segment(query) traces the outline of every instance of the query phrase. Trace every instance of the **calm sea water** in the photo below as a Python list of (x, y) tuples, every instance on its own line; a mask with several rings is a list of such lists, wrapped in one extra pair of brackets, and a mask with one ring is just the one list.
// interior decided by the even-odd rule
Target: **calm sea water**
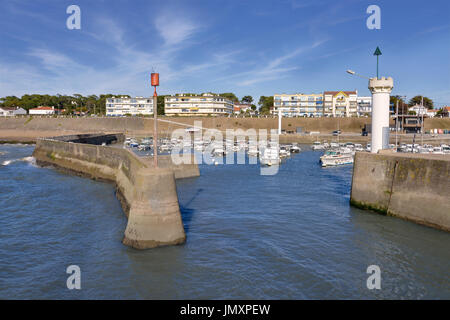
[[(307, 151), (297, 154), (285, 162), (276, 176), (261, 176), (257, 165), (200, 166), (201, 177), (177, 181), (180, 206), (188, 240), (185, 245), (140, 251), (123, 246), (121, 242), (127, 221), (115, 196), (113, 185), (60, 173), (54, 169), (35, 167), (31, 158), (33, 146), (1, 145), (0, 152), (0, 299), (35, 299), (39, 298), (86, 299), (120, 298), (157, 299), (305, 299), (391, 298), (408, 299), (435, 298), (450, 299), (450, 234), (401, 220), (355, 209), (349, 206), (352, 167), (321, 169), (318, 163), (320, 153)], [(81, 267), (81, 290), (68, 290), (66, 286), (66, 267), (73, 264)], [(366, 268), (374, 264), (381, 268), (381, 290), (368, 290)]]

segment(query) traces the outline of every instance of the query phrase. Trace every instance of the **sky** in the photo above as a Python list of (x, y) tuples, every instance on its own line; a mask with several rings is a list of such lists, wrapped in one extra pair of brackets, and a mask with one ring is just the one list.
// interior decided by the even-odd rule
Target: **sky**
[[(450, 0), (411, 1), (341, 0), (280, 0), (276, 1), (224, 0), (143, 1), (139, 0), (0, 0), (0, 96), (31, 94), (128, 94), (134, 96), (151, 96), (150, 72), (160, 72), (159, 94), (215, 92), (233, 92), (240, 98), (249, 94), (257, 101), (261, 95), (268, 96), (279, 93), (320, 93), (327, 90), (357, 90), (360, 96), (370, 95), (367, 79), (346, 74), (346, 70), (351, 69), (364, 76), (372, 77), (376, 75), (376, 58), (373, 53), (378, 45), (382, 52), (379, 66), (380, 76), (391, 76), (394, 80), (393, 95), (406, 95), (408, 99), (416, 95), (424, 95), (433, 99), (437, 106), (450, 105)], [(67, 29), (66, 22), (70, 15), (65, 10), (72, 4), (78, 5), (81, 12), (81, 29)], [(381, 29), (368, 29), (365, 22), (371, 14), (366, 12), (369, 5), (379, 5), (381, 12)]]

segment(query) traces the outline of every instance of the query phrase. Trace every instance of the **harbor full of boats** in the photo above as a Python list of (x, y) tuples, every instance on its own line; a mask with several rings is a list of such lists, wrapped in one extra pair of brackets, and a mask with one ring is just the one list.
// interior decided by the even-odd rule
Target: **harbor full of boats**
[[(255, 157), (259, 160), (259, 164), (263, 166), (279, 165), (294, 154), (309, 150), (322, 152), (319, 162), (322, 167), (329, 167), (353, 164), (355, 152), (370, 152), (371, 147), (370, 143), (364, 146), (358, 143), (321, 142), (317, 141), (310, 145), (300, 145), (296, 143), (282, 144), (272, 141), (265, 143), (251, 143), (248, 139), (244, 141), (234, 141), (229, 139), (208, 141), (197, 139), (191, 140), (160, 138), (157, 143), (158, 154), (171, 154), (172, 152), (183, 153), (199, 153), (210, 156), (213, 164), (224, 163), (216, 160), (232, 153), (245, 153), (249, 158)], [(450, 147), (445, 144), (438, 146), (411, 144), (400, 144), (397, 148), (392, 144), (388, 147), (394, 151), (401, 152), (436, 154), (446, 154), (450, 155)], [(137, 138), (128, 137), (124, 143), (124, 147), (131, 149), (141, 156), (153, 156), (153, 141), (152, 137)]]
[[(171, 152), (194, 153), (196, 152), (206, 154), (214, 158), (220, 158), (232, 153), (236, 153), (241, 152), (245, 153), (250, 157), (257, 157), (262, 165), (270, 166), (280, 164), (282, 160), (287, 158), (296, 153), (300, 153), (302, 149), (297, 143), (287, 144), (279, 144), (275, 142), (270, 142), (266, 144), (254, 144), (247, 141), (240, 141), (240, 142), (229, 140), (215, 141), (217, 140), (207, 141), (200, 140), (186, 141), (179, 139), (167, 139), (163, 138), (158, 140), (158, 154), (170, 154)], [(133, 149), (143, 156), (153, 156), (153, 139), (151, 137), (142, 139), (132, 138), (125, 138), (124, 147)]]

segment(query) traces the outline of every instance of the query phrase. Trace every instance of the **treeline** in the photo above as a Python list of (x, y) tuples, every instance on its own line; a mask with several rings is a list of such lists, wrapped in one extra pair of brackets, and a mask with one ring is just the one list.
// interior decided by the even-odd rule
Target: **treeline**
[[(92, 95), (84, 96), (80, 94), (66, 95), (57, 94), (57, 95), (26, 94), (21, 97), (12, 96), (8, 96), (0, 98), (0, 107), (20, 107), (26, 110), (40, 106), (48, 106), (60, 110), (64, 110), (61, 114), (72, 114), (75, 112), (81, 112), (89, 114), (96, 114), (101, 115), (106, 113), (106, 99), (110, 98), (129, 97), (129, 95), (123, 94), (110, 94)], [(252, 96), (244, 96), (240, 101), (234, 93), (220, 93), (218, 95), (233, 101), (251, 104), (254, 111), (258, 108), (252, 104), (253, 100)], [(164, 99), (167, 95), (160, 95), (158, 98), (158, 114), (163, 115), (164, 113)], [(195, 94), (187, 94), (190, 95), (197, 95)]]
[(20, 98), (13, 96), (9, 96), (0, 98), (0, 106), (9, 107), (20, 107), (26, 110), (40, 106), (48, 106), (60, 110), (65, 110), (62, 114), (73, 114), (74, 111), (83, 112), (91, 114), (105, 114), (105, 107), (107, 98), (124, 96), (129, 97), (129, 95), (125, 95), (103, 94), (99, 96), (95, 95), (84, 96), (80, 94), (75, 94), (71, 96), (67, 95), (61, 95), (59, 94), (55, 95), (25, 94)]

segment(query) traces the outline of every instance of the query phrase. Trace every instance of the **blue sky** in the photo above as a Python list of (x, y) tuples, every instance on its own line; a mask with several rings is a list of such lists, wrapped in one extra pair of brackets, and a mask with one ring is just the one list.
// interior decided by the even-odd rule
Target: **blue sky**
[[(188, 92), (234, 92), (240, 97), (251, 94), (256, 101), (262, 95), (272, 95), (276, 93), (319, 93), (325, 90), (358, 90), (359, 95), (370, 95), (366, 80), (345, 73), (345, 69), (352, 69), (363, 75), (374, 76), (376, 71), (376, 59), (372, 54), (378, 44), (383, 54), (380, 58), (380, 75), (394, 77), (394, 93), (410, 96), (421, 94), (431, 97), (439, 105), (450, 104), (450, 0), (413, 1), (313, 0), (258, 1), (238, 0), (179, 1), (71, 0), (0, 0), (0, 96), (34, 93), (86, 94), (117, 93), (144, 96), (153, 94), (149, 84), (149, 74), (153, 68), (160, 73), (160, 94)], [(81, 9), (81, 30), (66, 29), (66, 7), (76, 3)], [(367, 7), (376, 3), (381, 9), (381, 30), (370, 30), (366, 27)]]

